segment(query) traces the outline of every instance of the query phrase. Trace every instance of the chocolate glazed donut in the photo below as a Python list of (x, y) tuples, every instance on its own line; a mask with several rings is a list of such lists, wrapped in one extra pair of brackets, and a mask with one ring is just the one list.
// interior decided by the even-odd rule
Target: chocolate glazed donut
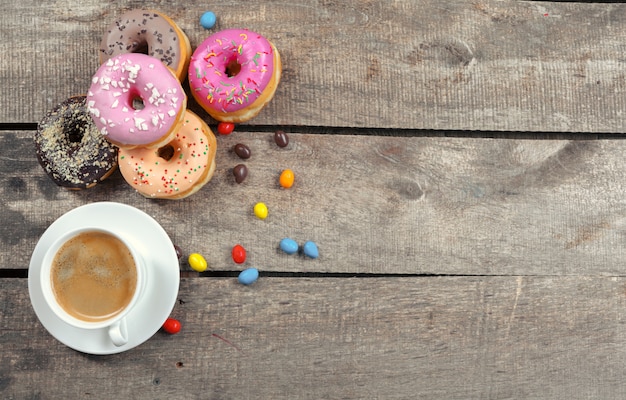
[(90, 188), (108, 177), (117, 168), (117, 159), (118, 149), (107, 141), (100, 133), (87, 110), (86, 96), (75, 96), (67, 99), (46, 114), (39, 123), (34, 139), (38, 161), (46, 173), (57, 185), (67, 188), (76, 190)]
[(99, 50), (101, 64), (117, 55), (127, 53), (143, 53), (158, 59), (171, 69), (182, 83), (187, 72), (191, 51), (190, 43), (186, 35), (170, 17), (156, 11), (135, 9), (125, 13), (110, 25), (103, 38)]

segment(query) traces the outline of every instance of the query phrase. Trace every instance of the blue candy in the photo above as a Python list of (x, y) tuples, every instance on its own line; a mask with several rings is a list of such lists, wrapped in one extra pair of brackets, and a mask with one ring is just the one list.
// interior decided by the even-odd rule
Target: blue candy
[(246, 285), (250, 285), (252, 284), (258, 279), (259, 275), (259, 271), (255, 268), (249, 268), (242, 271), (241, 272), (238, 277), (238, 280), (241, 284)]
[(305, 255), (311, 258), (317, 258), (319, 257), (319, 253), (317, 245), (313, 242), (312, 241), (308, 241), (304, 243), (303, 247), (303, 251)]
[(213, 12), (209, 11), (203, 13), (200, 19), (200, 23), (202, 27), (206, 29), (210, 29), (213, 28), (216, 22), (216, 16)]
[(280, 241), (280, 249), (286, 253), (289, 254), (295, 254), (298, 250), (298, 246), (297, 242), (292, 239), (288, 238), (285, 238)]

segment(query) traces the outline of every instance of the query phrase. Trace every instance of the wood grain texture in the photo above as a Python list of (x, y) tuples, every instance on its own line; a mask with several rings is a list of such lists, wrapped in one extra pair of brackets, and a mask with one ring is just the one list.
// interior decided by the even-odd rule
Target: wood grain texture
[[(173, 239), (186, 253), (199, 252), (205, 255), (212, 270), (240, 270), (230, 257), (230, 250), (237, 242), (247, 248), (249, 264), (266, 271), (304, 272), (493, 275), (625, 275), (626, 256), (623, 245), (626, 225), (626, 182), (623, 177), (626, 142), (611, 140), (591, 140), (585, 141), (383, 137), (369, 136), (290, 134), (291, 144), (283, 150), (275, 145), (272, 133), (236, 131), (233, 135), (218, 138), (217, 169), (212, 181), (194, 195), (180, 201), (152, 200), (138, 195), (116, 172), (111, 179), (87, 191), (70, 191), (57, 187), (38, 166), (32, 146), (32, 132), (6, 132), (0, 135), (0, 148), (6, 149), (0, 158), (0, 182), (3, 189), (0, 262), (3, 268), (25, 268), (40, 234), (60, 215), (80, 205), (97, 201), (117, 201), (135, 206), (155, 217)], [(290, 237), (301, 244), (310, 239), (317, 243), (322, 256), (316, 260), (283, 254), (276, 248), (283, 237)], [(250, 172), (243, 184), (235, 184), (231, 169), (242, 161), (231, 150), (237, 142), (247, 143), (254, 155), (245, 162)], [(297, 182), (289, 191), (278, 187), (278, 177), (283, 168), (293, 169)], [(253, 205), (261, 200), (268, 205), (270, 217), (263, 221), (253, 216)]]
[[(623, 133), (626, 96), (624, 61), (626, 4), (488, 0), (358, 0), (181, 2), (156, 0), (82, 1), (57, 0), (46, 6), (35, 0), (0, 3), (0, 179), (0, 398), (239, 399), (626, 399), (626, 250), (626, 182), (624, 178), (626, 145), (619, 135), (598, 135), (598, 140), (543, 140), (592, 137), (597, 133)], [(31, 129), (49, 109), (69, 96), (85, 92), (98, 65), (97, 47), (106, 26), (126, 10), (142, 7), (165, 11), (186, 31), (194, 48), (211, 32), (243, 26), (271, 38), (283, 56), (283, 79), (273, 101), (247, 125), (239, 125), (233, 135), (218, 138), (217, 168), (213, 180), (195, 195), (180, 201), (150, 200), (136, 194), (118, 173), (89, 191), (66, 191), (50, 181), (36, 161)], [(157, 334), (142, 345), (116, 356), (93, 356), (75, 352), (54, 339), (37, 320), (30, 303), (26, 279), (8, 277), (24, 275), (39, 235), (58, 217), (77, 206), (100, 201), (116, 201), (137, 207), (155, 218), (185, 254), (201, 252), (215, 273), (197, 274), (182, 260), (179, 298), (172, 315), (184, 324), (180, 335)], [(260, 280), (250, 287), (239, 285), (229, 250), (238, 242), (248, 249), (248, 264), (261, 270)], [(321, 255), (317, 260), (283, 254), (276, 248), (283, 237), (317, 242)], [(271, 140), (274, 127), (284, 127), (292, 137), (289, 147), (280, 150)], [(218, 14), (217, 28), (203, 31), (197, 19), (208, 8)], [(288, 191), (276, 184), (283, 168), (294, 170), (297, 184)], [(235, 184), (231, 168), (244, 162), (251, 172), (243, 184)], [(253, 157), (242, 162), (230, 149), (238, 142), (251, 146)], [(271, 215), (264, 222), (253, 217), (252, 206), (260, 200), (267, 204)], [(211, 122), (192, 100), (189, 107)], [(477, 136), (500, 136), (508, 139), (484, 139)]]
[(624, 278), (556, 277), (445, 277), (349, 279), (290, 279), (262, 277), (254, 286), (244, 287), (234, 279), (183, 278), (179, 301), (172, 314), (184, 324), (180, 334), (172, 336), (160, 332), (136, 349), (114, 356), (89, 356), (71, 350), (53, 339), (37, 320), (29, 305), (26, 283), (22, 278), (0, 280), (0, 314), (2, 351), (0, 355), (0, 394), (2, 398), (118, 398), (151, 399), (157, 398), (240, 399), (248, 398), (279, 399), (359, 399), (416, 399), (623, 398), (626, 394), (625, 288)]
[(374, 1), (228, 1), (210, 5), (219, 19), (214, 31), (202, 30), (197, 20), (207, 5), (197, 1), (168, 2), (126, 0), (114, 2), (58, 0), (54, 7), (43, 9), (36, 0), (0, 3), (2, 41), (0, 65), (1, 103), (0, 122), (37, 122), (46, 111), (69, 96), (86, 92), (97, 65), (97, 46), (106, 27), (123, 12), (135, 7), (155, 8), (172, 16), (189, 36), (194, 49), (210, 32), (232, 27), (245, 27), (263, 34), (274, 42), (283, 56), (284, 76), (273, 102), (251, 123), (262, 125), (292, 125), (385, 128), (567, 132), (624, 132), (625, 91), (623, 57), (626, 34), (622, 28), (626, 12), (626, 4), (592, 4), (483, 0), (470, 2), (430, 0)]

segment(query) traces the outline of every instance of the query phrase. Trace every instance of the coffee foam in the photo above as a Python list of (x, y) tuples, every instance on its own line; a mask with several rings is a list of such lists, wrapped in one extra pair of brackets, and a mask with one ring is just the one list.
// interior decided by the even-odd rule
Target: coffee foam
[(88, 321), (100, 321), (110, 318), (123, 310), (130, 302), (136, 289), (137, 275), (133, 257), (129, 249), (117, 238), (106, 233), (94, 231), (82, 233), (68, 240), (58, 251), (54, 258), (51, 273), (53, 291), (58, 302), (67, 313), (81, 320)]

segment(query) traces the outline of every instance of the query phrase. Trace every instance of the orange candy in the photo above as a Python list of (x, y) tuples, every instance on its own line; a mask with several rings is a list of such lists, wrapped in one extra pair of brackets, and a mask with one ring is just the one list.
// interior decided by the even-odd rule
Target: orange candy
[(288, 169), (286, 169), (282, 171), (282, 172), (279, 179), (279, 184), (284, 188), (290, 188), (294, 185), (295, 176), (292, 170)]

